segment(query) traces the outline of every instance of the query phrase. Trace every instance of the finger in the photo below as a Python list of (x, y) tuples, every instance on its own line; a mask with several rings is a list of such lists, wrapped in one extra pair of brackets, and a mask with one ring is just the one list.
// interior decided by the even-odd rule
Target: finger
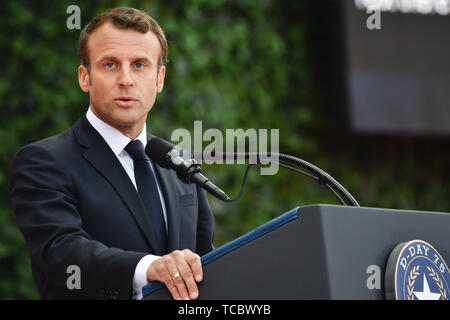
[[(180, 251), (175, 251), (170, 254), (165, 256), (164, 256), (167, 268), (171, 276), (169, 285), (171, 285), (176, 287), (181, 298), (185, 300), (189, 299), (188, 289), (186, 287), (184, 279), (181, 270), (183, 266), (180, 262), (180, 256), (182, 255)], [(178, 273), (180, 276), (173, 278)]]
[(197, 299), (198, 297), (198, 289), (190, 266), (186, 261), (184, 256), (177, 261), (178, 270), (179, 269), (180, 271), (183, 279), (190, 297), (192, 299)]
[(155, 269), (157, 276), (156, 280), (160, 281), (166, 284), (166, 286), (172, 295), (172, 297), (176, 300), (181, 300), (181, 296), (172, 280), (172, 277), (170, 271), (168, 270), (166, 261), (162, 258), (160, 259), (159, 259), (154, 262), (155, 266)]
[(187, 288), (189, 295), (190, 298), (194, 300), (198, 298), (199, 295), (197, 285), (189, 266), (186, 263), (186, 271), (183, 271), (183, 279)]
[(199, 295), (198, 287), (197, 286), (196, 281), (202, 281), (202, 270), (200, 257), (189, 250), (185, 249), (187, 250), (183, 250), (184, 256), (184, 261), (178, 263), (179, 268), (182, 272), (184, 280), (188, 289), (191, 299), (197, 299)]
[(174, 283), (173, 281), (170, 281), (166, 286), (174, 299), (175, 300), (182, 300), (182, 297), (179, 292), (177, 287)]
[(189, 250), (185, 250), (185, 254), (187, 263), (189, 264), (194, 275), (196, 281), (199, 282), (203, 280), (203, 272), (200, 257), (196, 254)]

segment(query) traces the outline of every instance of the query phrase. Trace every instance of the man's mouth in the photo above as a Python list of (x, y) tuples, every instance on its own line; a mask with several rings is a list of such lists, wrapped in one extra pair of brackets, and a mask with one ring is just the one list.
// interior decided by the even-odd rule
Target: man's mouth
[(134, 104), (135, 101), (137, 101), (137, 99), (133, 97), (127, 96), (118, 96), (120, 97), (116, 97), (114, 100), (116, 103), (117, 104), (122, 107), (128, 107)]
[(138, 100), (134, 98), (129, 96), (121, 96), (117, 97), (113, 100), (126, 101), (134, 101)]

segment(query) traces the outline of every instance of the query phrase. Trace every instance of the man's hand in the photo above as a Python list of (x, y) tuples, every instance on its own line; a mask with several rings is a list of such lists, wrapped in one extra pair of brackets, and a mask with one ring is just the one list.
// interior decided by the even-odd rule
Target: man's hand
[(196, 254), (186, 248), (185, 250), (180, 251), (176, 250), (169, 254), (163, 256), (152, 263), (147, 270), (147, 277), (149, 281), (159, 281), (165, 283), (175, 300), (185, 299), (186, 300), (198, 298), (199, 294), (196, 282), (199, 282), (203, 280), (203, 272), (200, 257)]

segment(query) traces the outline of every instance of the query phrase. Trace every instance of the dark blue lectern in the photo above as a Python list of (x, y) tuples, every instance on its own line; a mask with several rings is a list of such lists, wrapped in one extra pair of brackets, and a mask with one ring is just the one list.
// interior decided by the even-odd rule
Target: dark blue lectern
[[(326, 205), (313, 205), (293, 209), (243, 236), (203, 256), (204, 281), (199, 284), (200, 295), (199, 299), (372, 299), (384, 299), (384, 274), (389, 254), (397, 244), (416, 239), (422, 239), (432, 244), (441, 254), (444, 260), (450, 259), (450, 214), (444, 213), (357, 207)], [(165, 286), (159, 283), (152, 283), (143, 288), (144, 299), (171, 299), (171, 295)], [(372, 269), (380, 268), (381, 287), (374, 287), (367, 284)]]

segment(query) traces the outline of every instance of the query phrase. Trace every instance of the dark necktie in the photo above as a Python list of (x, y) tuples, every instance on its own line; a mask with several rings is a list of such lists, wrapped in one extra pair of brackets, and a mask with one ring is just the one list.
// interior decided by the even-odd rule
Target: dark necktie
[(134, 169), (135, 177), (138, 193), (139, 194), (152, 223), (154, 231), (163, 251), (167, 252), (167, 237), (162, 206), (157, 187), (155, 176), (150, 165), (150, 161), (146, 155), (144, 149), (142, 142), (138, 140), (134, 140), (129, 142), (125, 149), (134, 160)]

